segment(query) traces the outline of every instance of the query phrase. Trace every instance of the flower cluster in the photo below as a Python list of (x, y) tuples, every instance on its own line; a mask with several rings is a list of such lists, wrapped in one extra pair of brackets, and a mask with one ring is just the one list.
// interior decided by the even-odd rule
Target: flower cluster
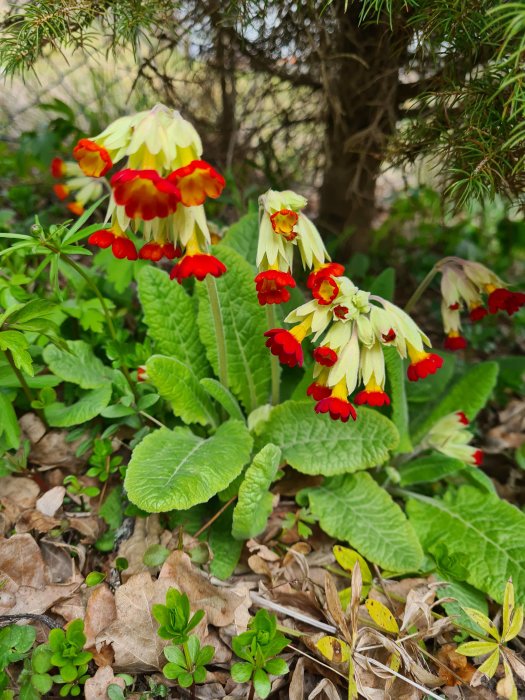
[(479, 449), (474, 447), (469, 444), (473, 437), (472, 433), (468, 430), (469, 420), (463, 412), (457, 412), (448, 415), (439, 420), (433, 427), (422, 443), (423, 448), (432, 448), (447, 456), (454, 458), (474, 466), (480, 466), (483, 461), (483, 452)]
[(521, 307), (525, 306), (525, 293), (510, 291), (505, 283), (494, 273), (482, 264), (453, 257), (443, 259), (439, 266), (442, 276), (441, 282), (442, 300), (442, 316), (446, 337), (444, 347), (449, 350), (460, 350), (466, 348), (467, 342), (461, 332), (461, 312), (465, 307), (468, 311), (469, 317), (472, 322), (478, 322), (489, 314), (495, 314), (500, 311), (505, 311), (510, 316), (517, 312)]
[(57, 157), (52, 160), (50, 171), (53, 177), (58, 180), (64, 180), (53, 186), (54, 193), (60, 200), (65, 201), (71, 196), (71, 200), (65, 203), (67, 207), (74, 215), (79, 216), (84, 212), (85, 206), (88, 202), (97, 200), (103, 195), (103, 182), (99, 179), (85, 175), (79, 166), (75, 161), (66, 161)]
[(354, 397), (354, 404), (378, 407), (389, 405), (390, 399), (385, 391), (385, 372), (384, 347), (394, 347), (402, 358), (408, 357), (410, 361), (407, 373), (409, 380), (416, 381), (436, 372), (442, 366), (442, 357), (424, 350), (432, 344), (426, 336), (406, 313), (387, 300), (357, 288), (350, 279), (343, 275), (344, 268), (337, 263), (327, 263), (320, 266), (309, 275), (308, 284), (314, 298), (294, 310), (286, 317), (285, 322), (295, 324), (290, 330), (275, 328), (265, 332), (267, 348), (283, 363), (291, 367), (303, 364), (303, 341), (309, 336), (318, 344), (313, 353), (314, 362), (313, 381), (306, 393), (316, 401), (315, 410), (319, 413), (329, 413), (332, 419), (346, 421), (357, 418), (356, 409), (349, 399), (359, 385), (364, 386)]
[(289, 289), (297, 286), (292, 274), (294, 251), (297, 247), (304, 268), (317, 272), (329, 258), (320, 235), (315, 226), (301, 211), (307, 205), (307, 199), (290, 190), (282, 191), (269, 190), (259, 198), (259, 237), (256, 263), (259, 271), (255, 279), (259, 303), (263, 305), (284, 303), (290, 299)]
[[(110, 227), (101, 229), (90, 236), (89, 242), (102, 248), (111, 248), (116, 258), (159, 260), (181, 258), (171, 271), (171, 278), (180, 281), (191, 276), (201, 280), (208, 274), (218, 277), (227, 270), (221, 261), (206, 252), (211, 240), (203, 205), (207, 197), (218, 198), (225, 185), (225, 180), (214, 168), (202, 159), (202, 144), (194, 127), (177, 112), (157, 104), (153, 109), (118, 119), (93, 139), (81, 139), (74, 148), (73, 154), (83, 172), (90, 177), (99, 178), (107, 174), (115, 164), (126, 158), (124, 167), (112, 175), (110, 180), (111, 196), (107, 217)], [(140, 232), (147, 243), (137, 252), (135, 245), (128, 235), (129, 231)]]

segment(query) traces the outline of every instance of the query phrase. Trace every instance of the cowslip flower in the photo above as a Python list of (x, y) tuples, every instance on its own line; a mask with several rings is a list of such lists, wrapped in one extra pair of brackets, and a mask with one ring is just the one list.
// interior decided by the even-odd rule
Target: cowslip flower
[(75, 161), (66, 161), (56, 156), (51, 163), (50, 170), (53, 177), (64, 181), (55, 184), (52, 189), (59, 200), (64, 201), (71, 197), (71, 201), (66, 201), (66, 206), (74, 215), (79, 216), (83, 213), (88, 202), (97, 200), (102, 196), (104, 189), (103, 182), (99, 179), (86, 176)]
[(385, 299), (358, 288), (351, 280), (340, 273), (342, 268), (335, 263), (331, 263), (315, 273), (309, 282), (314, 298), (294, 310), (286, 317), (285, 322), (293, 325), (291, 329), (275, 328), (266, 332), (266, 344), (282, 363), (291, 367), (302, 365), (304, 354), (303, 343), (309, 336), (316, 345), (313, 351), (314, 364), (313, 381), (306, 391), (316, 402), (315, 409), (316, 413), (328, 413), (332, 419), (346, 421), (357, 418), (357, 412), (350, 398), (359, 386), (364, 387), (352, 398), (355, 404), (376, 407), (389, 406), (390, 399), (385, 390), (386, 377), (384, 347), (393, 346), (402, 358), (409, 358), (408, 378), (416, 381), (438, 370), (442, 363), (441, 357), (426, 350), (431, 345), (427, 337), (406, 313)]
[(442, 304), (441, 308), (444, 327), (447, 337), (444, 344), (446, 349), (453, 350), (464, 349), (467, 344), (461, 332), (461, 312), (466, 308), (471, 322), (480, 322), (486, 315), (495, 314), (499, 311), (505, 311), (510, 316), (517, 312), (521, 307), (525, 306), (525, 294), (520, 292), (513, 292), (508, 289), (506, 284), (493, 272), (482, 264), (465, 260), (455, 257), (447, 257), (437, 266), (442, 275), (441, 282)]
[(422, 443), (422, 448), (430, 448), (436, 450), (445, 455), (460, 460), (467, 464), (475, 466), (480, 466), (483, 461), (483, 451), (469, 444), (473, 438), (473, 434), (468, 430), (469, 422), (466, 416), (463, 412), (454, 412), (442, 418), (434, 425), (425, 438)]
[(268, 190), (259, 200), (259, 236), (256, 262), (259, 270), (255, 280), (259, 303), (263, 305), (284, 303), (290, 299), (289, 289), (295, 287), (296, 283), (292, 275), (294, 250), (298, 250), (304, 268), (318, 270), (329, 258), (320, 235), (315, 226), (302, 212), (307, 203), (305, 198), (290, 190), (282, 191)]
[[(107, 226), (91, 235), (89, 243), (102, 247), (111, 247), (115, 256), (132, 260), (138, 257), (156, 262), (164, 258), (170, 260), (181, 258), (172, 270), (171, 278), (179, 281), (192, 276), (201, 281), (208, 274), (218, 277), (226, 271), (225, 266), (207, 251), (210, 244), (210, 234), (203, 206), (206, 198), (218, 198), (225, 185), (225, 180), (211, 165), (202, 159), (202, 143), (194, 127), (177, 112), (157, 104), (153, 109), (117, 119), (98, 135), (90, 139), (81, 139), (74, 149), (73, 154), (82, 170), (93, 177), (102, 177), (123, 160), (123, 167), (112, 175), (110, 183), (112, 193), (106, 217)], [(142, 236), (146, 244), (138, 251), (127, 233), (131, 231)]]

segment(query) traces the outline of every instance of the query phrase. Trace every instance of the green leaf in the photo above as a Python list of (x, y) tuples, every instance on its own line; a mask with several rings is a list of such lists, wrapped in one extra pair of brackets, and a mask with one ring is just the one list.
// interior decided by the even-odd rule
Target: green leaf
[(465, 581), (488, 594), (501, 604), (507, 580), (512, 577), (520, 602), (525, 601), (525, 515), (515, 507), (493, 495), (471, 486), (464, 486), (455, 491), (450, 489), (442, 500), (414, 494), (407, 504), (408, 514), (425, 550), (432, 554), (440, 547), (446, 546), (449, 556), (457, 557), (464, 565), (466, 572)]
[(269, 678), (267, 674), (264, 670), (259, 668), (255, 672), (253, 677), (253, 681), (256, 692), (259, 697), (264, 699), (270, 694), (271, 690), (271, 683)]
[(365, 472), (327, 480), (321, 487), (307, 489), (303, 492), (309, 499), (311, 512), (319, 519), (320, 526), (327, 534), (340, 540), (346, 540), (361, 554), (368, 560), (392, 571), (417, 571), (423, 560), (423, 553), (415, 533), (400, 507), (392, 500), (391, 496)]
[(150, 567), (158, 567), (162, 565), (168, 557), (170, 552), (167, 548), (162, 545), (158, 544), (153, 544), (146, 549), (143, 556), (143, 562), (145, 566)]
[(68, 427), (84, 423), (98, 416), (101, 412), (109, 403), (112, 393), (112, 387), (109, 382), (105, 385), (88, 392), (77, 402), (69, 406), (62, 403), (58, 402), (45, 406), (44, 410), (45, 416), (49, 424), (54, 427)]
[(251, 464), (246, 471), (244, 479), (239, 489), (238, 500), (233, 513), (233, 522), (232, 533), (234, 538), (244, 540), (257, 536), (264, 530), (272, 510), (273, 497), (269, 490), (278, 470), (281, 457), (281, 449), (270, 443), (263, 447), (261, 451), (256, 454)]
[(8, 315), (8, 325), (18, 324), (22, 324), (31, 320), (44, 317), (50, 315), (56, 309), (56, 305), (52, 302), (44, 299), (34, 299), (22, 305), (13, 312)]
[(47, 674), (33, 674), (31, 678), (31, 684), (40, 694), (46, 694), (52, 689), (53, 681), (50, 675), (46, 673)]
[(226, 411), (231, 418), (245, 421), (245, 417), (237, 401), (231, 392), (217, 380), (213, 378), (202, 378), (200, 383), (207, 393), (219, 403)]
[(453, 601), (444, 603), (442, 605), (447, 615), (453, 617), (453, 621), (474, 631), (483, 634), (483, 630), (472, 621), (464, 611), (463, 608), (467, 607), (474, 608), (486, 616), (488, 615), (488, 605), (485, 595), (466, 583), (457, 581), (445, 581), (439, 586), (438, 591), (439, 598), (453, 598)]
[(197, 315), (195, 300), (189, 296), (183, 287), (170, 279), (167, 273), (152, 266), (145, 266), (138, 275), (138, 293), (144, 312), (144, 320), (149, 330), (148, 336), (154, 341), (156, 351), (160, 354), (176, 358), (190, 369), (197, 378), (209, 376), (210, 368), (200, 339), (196, 321)]
[(214, 407), (207, 393), (191, 370), (177, 359), (155, 354), (147, 360), (146, 367), (148, 376), (162, 398), (170, 402), (174, 414), (179, 417), (186, 423), (198, 423), (203, 426), (210, 425), (215, 426), (219, 420)]
[(16, 367), (21, 370), (32, 376), (34, 373), (32, 360), (31, 356), (27, 350), (29, 344), (26, 338), (21, 332), (14, 330), (0, 331), (0, 350), (4, 351), (9, 350), (13, 358)]
[(269, 674), (278, 676), (287, 674), (289, 670), (287, 663), (283, 659), (275, 658), (270, 660), (266, 663), (264, 668)]
[(4, 435), (5, 437), (7, 449), (17, 449), (20, 441), (20, 428), (16, 413), (11, 402), (6, 395), (0, 392), (0, 414), (1, 418), (0, 423), (0, 436)]
[(129, 499), (139, 507), (150, 512), (160, 512), (173, 509), (185, 510), (199, 503), (205, 502), (235, 479), (249, 459), (253, 440), (242, 422), (230, 420), (219, 427), (215, 435), (207, 439), (199, 438), (186, 428), (176, 428), (172, 431), (164, 428), (151, 433), (134, 449), (127, 471), (125, 483)]
[(231, 675), (233, 680), (239, 683), (245, 683), (249, 681), (252, 675), (254, 669), (251, 663), (245, 662), (238, 662), (233, 664), (230, 670)]
[(259, 229), (258, 212), (245, 215), (230, 227), (222, 240), (222, 244), (228, 246), (240, 254), (242, 258), (255, 267), (256, 263), (256, 255), (258, 243), (258, 235)]
[(283, 459), (300, 472), (310, 474), (321, 474), (328, 476), (358, 471), (382, 464), (388, 457), (389, 451), (395, 448), (398, 443), (398, 433), (392, 422), (374, 410), (363, 408), (359, 409), (357, 421), (346, 423), (331, 420), (327, 415), (318, 415), (313, 411), (314, 404), (310, 401), (288, 401), (273, 408), (268, 421), (262, 427), (257, 444), (261, 446), (269, 442), (281, 447)]
[[(270, 390), (270, 354), (265, 346), (264, 333), (267, 329), (266, 312), (258, 303), (254, 282), (254, 272), (250, 265), (228, 246), (222, 245), (215, 248), (214, 252), (228, 268), (228, 272), (218, 279), (211, 282), (217, 286), (220, 313), (224, 330), (226, 350), (228, 384), (233, 393), (239, 398), (247, 412), (268, 401)], [(218, 362), (217, 341), (212, 310), (207, 285), (204, 283), (197, 286), (199, 302), (198, 322), (200, 335), (208, 357), (217, 376), (218, 374)]]
[(391, 419), (398, 431), (400, 436), (400, 441), (396, 451), (399, 453), (410, 452), (412, 448), (409, 432), (409, 414), (406, 393), (406, 385), (407, 383), (404, 364), (402, 360), (395, 349), (390, 347), (383, 348), (385, 360), (386, 370), (389, 387), (388, 387), (391, 400)]
[(400, 484), (402, 486), (424, 483), (433, 483), (438, 481), (465, 468), (465, 464), (461, 461), (436, 452), (432, 452), (429, 454), (418, 458), (400, 466), (398, 470), (401, 477)]
[(229, 507), (213, 524), (211, 528), (208, 542), (213, 554), (213, 558), (210, 564), (210, 571), (212, 575), (222, 580), (229, 578), (233, 573), (240, 558), (244, 544), (243, 542), (232, 538), (232, 511)]
[(486, 404), (496, 385), (498, 370), (498, 364), (494, 362), (484, 362), (472, 366), (446, 393), (443, 399), (435, 406), (431, 412), (416, 428), (413, 435), (413, 440), (416, 445), (439, 419), (451, 413), (459, 411), (463, 411), (471, 422)]
[(393, 301), (395, 288), (396, 276), (395, 268), (389, 267), (383, 270), (373, 281), (369, 287), (369, 293), (380, 296), (389, 301)]
[(102, 572), (96, 571), (91, 571), (86, 577), (85, 582), (86, 586), (90, 587), (95, 586), (102, 582), (106, 578), (106, 574)]
[(67, 342), (69, 352), (60, 349), (53, 345), (48, 345), (45, 349), (43, 355), (45, 361), (53, 373), (63, 380), (79, 385), (82, 389), (94, 389), (106, 384), (113, 374), (113, 370), (103, 364), (94, 354), (89, 344), (80, 340)]

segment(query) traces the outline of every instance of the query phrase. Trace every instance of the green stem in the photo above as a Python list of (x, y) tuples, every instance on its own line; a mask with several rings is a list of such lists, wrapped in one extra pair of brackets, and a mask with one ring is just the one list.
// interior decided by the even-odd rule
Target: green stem
[[(31, 407), (35, 399), (35, 398), (22, 373), (16, 365), (12, 354), (9, 350), (5, 350), (4, 354), (14, 373)], [(38, 416), (44, 423), (47, 427), (47, 422), (43, 413), (40, 409), (34, 409)]]
[[(280, 398), (280, 371), (279, 360), (277, 356), (271, 354), (271, 401), (272, 405), (278, 405)], [(266, 311), (268, 330), (275, 328), (276, 324), (276, 319), (275, 310), (273, 305), (267, 305)]]
[(422, 281), (416, 289), (410, 298), (405, 306), (404, 310), (406, 313), (410, 313), (431, 283), (438, 271), (438, 266), (434, 264), (434, 267), (430, 270)]
[[(183, 650), (186, 661), (187, 671), (192, 674), (193, 668), (193, 663), (190, 655), (188, 646), (186, 641), (182, 645)], [(195, 683), (193, 683), (191, 687), (192, 698), (195, 698)]]
[[(108, 307), (104, 298), (97, 287), (86, 273), (83, 268), (79, 265), (66, 254), (59, 253), (60, 257), (65, 262), (81, 276), (97, 298), (100, 304), (105, 317), (110, 335), (112, 339), (118, 347), (118, 340), (115, 326)], [(129, 386), (136, 401), (139, 399), (135, 384), (132, 379), (128, 369), (120, 355), (120, 368)]]
[(255, 688), (253, 680), (252, 679), (250, 686), (250, 688), (248, 698), (247, 700), (253, 700), (255, 695)]
[(216, 280), (213, 276), (208, 274), (206, 277), (206, 283), (214, 325), (217, 344), (218, 366), (218, 373), (220, 382), (228, 389), (228, 378), (227, 359), (226, 346), (223, 321), (217, 287)]

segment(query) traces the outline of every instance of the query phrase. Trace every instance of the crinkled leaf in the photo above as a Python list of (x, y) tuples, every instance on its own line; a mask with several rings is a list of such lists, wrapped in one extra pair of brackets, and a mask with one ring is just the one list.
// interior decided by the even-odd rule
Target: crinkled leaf
[(68, 406), (59, 402), (52, 403), (44, 408), (45, 416), (49, 424), (54, 427), (68, 427), (86, 422), (98, 416), (105, 407), (109, 404), (112, 393), (112, 387), (110, 382), (98, 388), (88, 392), (77, 402)]
[(256, 454), (251, 464), (246, 471), (244, 478), (239, 489), (238, 500), (233, 513), (233, 522), (232, 535), (238, 539), (249, 539), (258, 535), (265, 529), (268, 518), (271, 513), (273, 497), (269, 490), (277, 472), (281, 456), (281, 449), (270, 443), (263, 447), (261, 451)]
[[(483, 362), (470, 367), (465, 373), (445, 394), (424, 420), (418, 424), (413, 433), (413, 440), (416, 445), (439, 419), (453, 412), (463, 411), (471, 422), (488, 401), (496, 385), (498, 372), (498, 364), (494, 362)], [(440, 377), (439, 372), (435, 375)]]
[(221, 425), (213, 436), (207, 439), (200, 438), (185, 428), (176, 428), (172, 431), (165, 428), (155, 431), (144, 438), (134, 450), (126, 473), (125, 486), (130, 500), (142, 509), (151, 512), (160, 512), (173, 509), (183, 510), (207, 501), (220, 490), (224, 488), (238, 475), (249, 458), (252, 445), (252, 439), (243, 423), (231, 420)]
[(400, 440), (396, 451), (400, 453), (406, 452), (410, 452), (412, 448), (409, 432), (409, 417), (408, 404), (406, 394), (406, 375), (403, 362), (396, 350), (390, 347), (386, 347), (382, 350), (384, 352), (389, 394), (391, 399), (391, 419), (399, 432)]
[(214, 378), (204, 378), (199, 381), (205, 391), (223, 407), (231, 418), (244, 421), (245, 417), (237, 401), (230, 391)]
[(186, 423), (198, 423), (202, 425), (216, 425), (218, 421), (217, 413), (209, 397), (190, 368), (177, 359), (155, 354), (146, 363), (147, 373), (152, 383), (162, 398), (170, 402), (175, 415), (181, 418)]
[[(212, 281), (217, 287), (220, 314), (224, 330), (226, 350), (228, 386), (240, 400), (247, 412), (268, 401), (270, 390), (270, 354), (265, 346), (264, 333), (267, 329), (265, 310), (258, 304), (255, 290), (253, 269), (240, 255), (226, 245), (215, 247), (214, 253), (228, 267), (228, 272), (218, 279)], [(218, 361), (217, 340), (207, 284), (203, 283), (197, 286), (199, 302), (198, 324), (201, 339), (205, 346), (208, 359), (218, 377)]]
[(431, 554), (439, 547), (445, 545), (449, 554), (460, 559), (466, 570), (465, 580), (477, 588), (487, 593), (498, 602), (502, 602), (506, 582), (511, 575), (515, 585), (517, 597), (521, 600), (525, 600), (525, 515), (514, 506), (493, 495), (470, 486), (463, 486), (456, 491), (450, 490), (443, 499), (433, 498), (413, 494), (407, 505), (408, 514), (424, 548)]
[(259, 224), (257, 212), (247, 214), (240, 219), (229, 228), (222, 241), (222, 245), (227, 245), (241, 255), (241, 257), (253, 266), (256, 264), (256, 256), (258, 241)]
[(10, 351), (17, 368), (32, 376), (34, 374), (32, 357), (27, 350), (29, 344), (26, 338), (21, 332), (14, 330), (7, 330), (5, 331), (0, 331), (0, 350), (6, 351)]
[(218, 578), (224, 580), (228, 578), (233, 574), (241, 555), (243, 546), (243, 541), (232, 539), (232, 509), (228, 508), (212, 525), (208, 542), (213, 554), (213, 558), (210, 564), (210, 573)]
[(145, 266), (138, 275), (138, 291), (144, 314), (144, 320), (148, 328), (148, 334), (154, 342), (156, 351), (161, 354), (175, 358), (191, 369), (194, 375), (199, 379), (209, 375), (210, 369), (199, 335), (197, 324), (197, 313), (195, 300), (189, 296), (183, 287), (170, 279), (167, 273), (152, 266)]
[(313, 409), (313, 401), (288, 401), (273, 408), (268, 421), (262, 427), (257, 444), (261, 446), (270, 441), (281, 448), (283, 459), (298, 471), (309, 474), (321, 474), (328, 476), (358, 471), (382, 464), (388, 457), (389, 451), (396, 447), (399, 438), (397, 430), (391, 421), (374, 410), (360, 408), (357, 421), (345, 423), (331, 420), (327, 415), (317, 415)]
[(63, 380), (79, 385), (82, 389), (94, 389), (106, 384), (112, 378), (113, 370), (105, 366), (100, 359), (95, 356), (90, 346), (85, 341), (67, 341), (69, 352), (58, 348), (53, 345), (48, 345), (45, 349), (43, 355), (45, 361), (53, 373)]
[(307, 489), (302, 493), (307, 495), (312, 513), (318, 518), (322, 528), (327, 534), (340, 540), (346, 540), (367, 559), (393, 571), (417, 571), (423, 560), (423, 553), (415, 533), (400, 507), (392, 500), (391, 496), (365, 472), (328, 479), (321, 487)]

